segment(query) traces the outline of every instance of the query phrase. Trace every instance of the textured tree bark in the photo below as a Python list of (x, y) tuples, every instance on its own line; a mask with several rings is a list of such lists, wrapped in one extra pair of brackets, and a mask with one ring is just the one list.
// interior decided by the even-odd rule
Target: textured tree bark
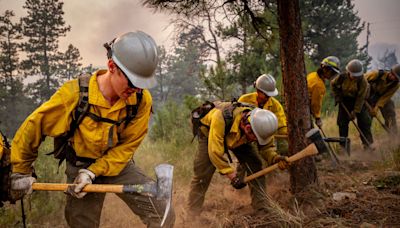
[[(306, 84), (303, 42), (299, 4), (299, 0), (278, 0), (278, 17), (280, 41), (280, 59), (282, 71), (285, 94), (285, 101), (288, 118), (288, 129), (289, 153), (292, 155), (302, 150), (307, 146), (306, 141), (305, 134), (311, 127), (308, 93)], [(290, 189), (292, 193), (297, 193), (301, 191), (308, 185), (317, 182), (317, 173), (315, 163), (313, 158), (305, 158), (292, 165), (290, 169)]]

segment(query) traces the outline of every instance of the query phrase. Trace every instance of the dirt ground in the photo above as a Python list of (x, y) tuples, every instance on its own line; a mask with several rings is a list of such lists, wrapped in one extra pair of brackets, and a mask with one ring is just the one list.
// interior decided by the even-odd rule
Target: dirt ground
[[(387, 162), (393, 151), (400, 149), (398, 140), (387, 137), (378, 140), (376, 151), (363, 151), (356, 144), (352, 150), (351, 156), (339, 155), (340, 165), (336, 167), (333, 166), (329, 157), (325, 155), (321, 162), (317, 162), (319, 183), (294, 196), (289, 191), (289, 176), (287, 171), (275, 171), (267, 177), (267, 192), (270, 199), (270, 211), (254, 212), (251, 207), (248, 188), (241, 190), (234, 190), (225, 179), (216, 173), (207, 194), (204, 210), (200, 215), (189, 217), (185, 208), (189, 186), (175, 186), (174, 199), (174, 204), (176, 215), (176, 227), (321, 227), (400, 227), (400, 172), (388, 169), (393, 166)], [(145, 227), (140, 221), (117, 197), (109, 195), (103, 213), (101, 227)], [(338, 193), (347, 196), (342, 199), (333, 199)]]

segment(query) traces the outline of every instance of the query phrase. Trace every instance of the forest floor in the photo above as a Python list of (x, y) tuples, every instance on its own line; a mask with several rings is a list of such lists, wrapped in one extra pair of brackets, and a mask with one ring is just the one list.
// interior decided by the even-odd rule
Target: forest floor
[[(351, 156), (339, 155), (340, 165), (336, 167), (332, 165), (330, 157), (324, 156), (321, 162), (317, 162), (318, 174), (318, 184), (311, 186), (295, 196), (289, 190), (290, 183), (288, 171), (276, 171), (267, 176), (267, 192), (270, 210), (261, 213), (254, 212), (250, 205), (250, 194), (248, 188), (241, 190), (234, 190), (225, 179), (216, 173), (207, 194), (203, 212), (197, 216), (189, 217), (186, 208), (186, 201), (189, 189), (189, 184), (176, 186), (174, 192), (174, 205), (176, 216), (175, 227), (318, 227), (400, 227), (400, 171), (392, 170), (393, 164), (389, 164), (393, 154), (400, 154), (400, 144), (397, 139), (386, 136), (375, 141), (376, 151), (363, 151), (358, 144), (352, 149)], [(101, 227), (140, 227), (144, 227), (140, 220), (116, 197), (111, 195), (107, 197), (102, 216)]]

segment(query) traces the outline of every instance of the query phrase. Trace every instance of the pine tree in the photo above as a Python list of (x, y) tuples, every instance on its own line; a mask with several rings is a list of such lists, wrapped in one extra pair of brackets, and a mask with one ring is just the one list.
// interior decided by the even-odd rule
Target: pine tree
[(22, 78), (19, 74), (19, 68), (20, 62), (18, 54), (20, 43), (22, 39), (21, 28), (21, 24), (12, 22), (15, 15), (13, 11), (6, 10), (4, 14), (0, 16), (0, 117), (1, 125), (0, 129), (8, 136), (11, 137), (15, 132), (17, 128), (32, 108), (23, 93), (23, 89)]
[(305, 0), (300, 2), (300, 6), (302, 15), (305, 45), (306, 53), (309, 54), (314, 63), (319, 64), (322, 59), (328, 56), (332, 55), (336, 56), (340, 59), (343, 66), (352, 59), (357, 58), (364, 61), (367, 65), (370, 60), (364, 48), (359, 49), (358, 45), (357, 38), (364, 28), (364, 22), (362, 22), (354, 8), (354, 4), (347, 0)]
[(82, 65), (83, 64), (79, 62), (83, 59), (80, 55), (79, 49), (78, 49), (71, 44), (68, 47), (68, 48), (64, 54), (63, 53), (63, 58), (61, 59), (60, 66), (58, 72), (59, 78), (62, 79), (66, 80), (70, 80), (74, 78), (80, 74)]
[(41, 78), (29, 86), (30, 91), (33, 97), (40, 103), (48, 99), (58, 86), (58, 81), (55, 77), (57, 71), (59, 67), (59, 62), (62, 58), (62, 53), (59, 52), (58, 45), (59, 38), (66, 35), (66, 32), (70, 30), (70, 26), (65, 25), (63, 8), (63, 3), (58, 0), (26, 0), (25, 5), (22, 7), (27, 10), (28, 15), (22, 18), (23, 28), (23, 33), (27, 40), (27, 41), (23, 43), (23, 49), (27, 55), (27, 59), (22, 62), (26, 75), (31, 76), (38, 76)]

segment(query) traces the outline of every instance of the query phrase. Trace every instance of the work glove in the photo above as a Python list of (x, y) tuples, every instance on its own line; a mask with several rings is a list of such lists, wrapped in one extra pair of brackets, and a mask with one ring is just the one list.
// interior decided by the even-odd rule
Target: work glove
[(378, 112), (378, 107), (374, 106), (376, 107), (372, 107), (370, 110), (370, 114), (372, 117), (376, 117), (376, 116)]
[(89, 184), (93, 184), (92, 183), (95, 178), (95, 174), (89, 170), (85, 169), (80, 169), (79, 172), (78, 176), (75, 179), (72, 185), (67, 188), (66, 193), (69, 194), (74, 197), (78, 198), (82, 198), (88, 193), (86, 192), (81, 192), (84, 187)]
[(237, 176), (235, 176), (235, 177), (231, 179), (231, 185), (236, 189), (240, 189), (244, 188), (247, 184), (245, 183), (243, 179)]
[(276, 155), (273, 160), (273, 164), (278, 163), (278, 165), (279, 169), (283, 170), (288, 168), (291, 164), (289, 161), (287, 156)]
[(349, 117), (351, 121), (354, 120), (355, 120), (356, 116), (356, 114), (353, 110), (350, 114), (350, 117)]
[(32, 184), (36, 182), (36, 178), (32, 177), (32, 175), (30, 174), (12, 173), (10, 177), (11, 181), (11, 196), (13, 200), (17, 200), (21, 199), (26, 195), (28, 195), (32, 193)]
[(316, 118), (315, 120), (315, 124), (320, 128), (322, 128), (323, 123), (322, 122), (321, 118)]

